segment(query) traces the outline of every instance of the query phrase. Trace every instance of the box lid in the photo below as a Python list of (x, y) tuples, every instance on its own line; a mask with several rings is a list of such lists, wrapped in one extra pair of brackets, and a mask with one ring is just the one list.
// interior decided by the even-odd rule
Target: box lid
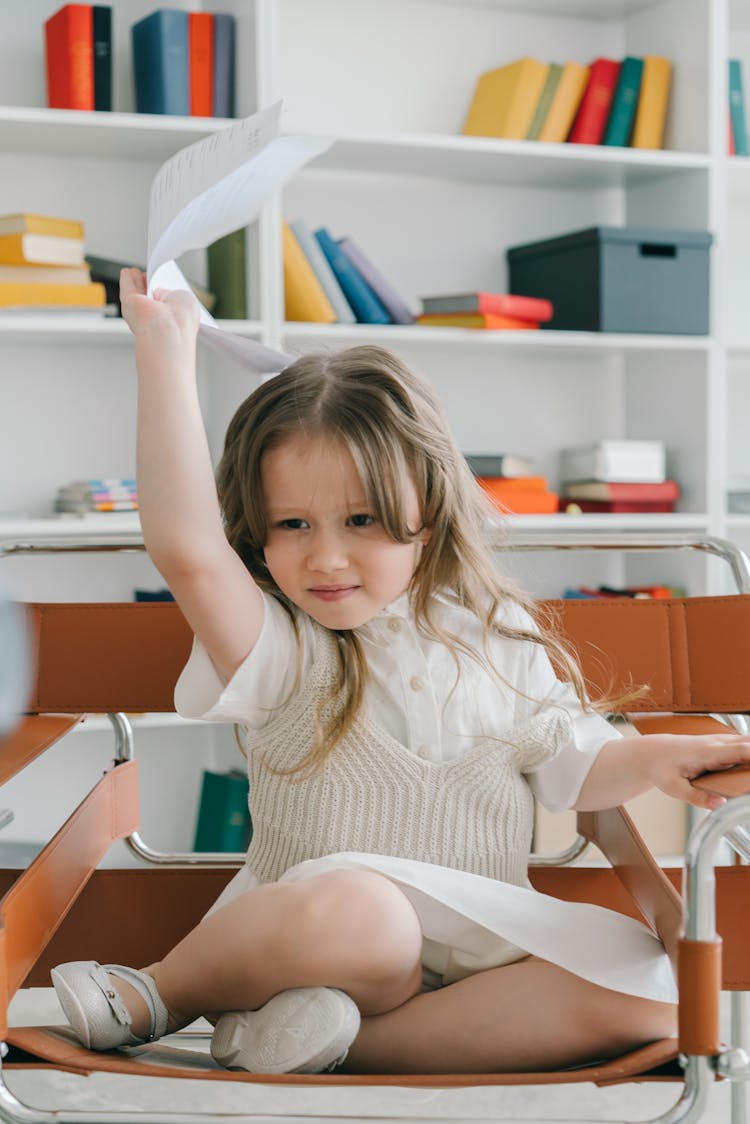
[(551, 253), (568, 248), (591, 244), (614, 243), (646, 243), (650, 245), (675, 245), (708, 248), (714, 239), (710, 231), (672, 228), (631, 226), (595, 226), (549, 239), (508, 248), (507, 255), (509, 259)]

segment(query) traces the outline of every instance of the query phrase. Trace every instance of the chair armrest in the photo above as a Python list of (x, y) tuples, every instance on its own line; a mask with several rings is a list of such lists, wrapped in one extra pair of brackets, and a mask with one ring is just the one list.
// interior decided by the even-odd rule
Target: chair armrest
[(740, 765), (719, 772), (705, 773), (691, 782), (693, 786), (713, 794), (717, 794), (727, 798), (742, 796), (750, 793), (750, 765)]
[(58, 741), (78, 724), (84, 715), (48, 715), (27, 715), (2, 742), (0, 746), (0, 785), (5, 783)]

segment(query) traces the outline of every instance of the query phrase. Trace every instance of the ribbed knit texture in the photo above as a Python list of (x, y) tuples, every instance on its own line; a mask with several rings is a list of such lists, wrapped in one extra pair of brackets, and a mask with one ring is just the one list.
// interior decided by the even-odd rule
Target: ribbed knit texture
[(247, 743), (253, 835), (246, 862), (261, 882), (277, 880), (289, 867), (308, 859), (348, 851), (390, 855), (450, 867), (525, 886), (533, 823), (533, 797), (522, 774), (552, 757), (558, 745), (572, 736), (572, 720), (562, 708), (551, 708), (508, 732), (507, 741), (488, 740), (457, 759), (439, 764), (420, 759), (363, 714), (315, 775), (291, 778), (274, 773), (264, 762), (284, 770), (301, 762), (311, 747), (317, 704), (336, 678), (337, 660), (333, 638), (322, 628), (318, 630), (314, 667), (280, 715)]

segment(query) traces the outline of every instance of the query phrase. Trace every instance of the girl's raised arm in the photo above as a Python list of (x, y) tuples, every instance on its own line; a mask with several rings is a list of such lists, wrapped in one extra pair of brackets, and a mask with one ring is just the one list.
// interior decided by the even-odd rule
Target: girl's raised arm
[(188, 292), (157, 292), (153, 299), (146, 295), (146, 280), (139, 269), (122, 270), (120, 287), (123, 315), (134, 335), (138, 383), (137, 439), (137, 477), (141, 522), (147, 551), (175, 597), (197, 637), (202, 641), (220, 674), (229, 679), (256, 642), (264, 617), (260, 591), (224, 535), (209, 450), (198, 398), (196, 380), (196, 345), (199, 317), (196, 299)]

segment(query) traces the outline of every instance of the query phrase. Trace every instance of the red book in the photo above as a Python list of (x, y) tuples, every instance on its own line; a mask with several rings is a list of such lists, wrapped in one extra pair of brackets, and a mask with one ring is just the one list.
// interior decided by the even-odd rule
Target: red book
[(67, 4), (48, 19), (44, 25), (48, 107), (54, 108), (86, 110), (94, 110), (93, 13), (91, 4)]
[(188, 48), (190, 103), (190, 115), (213, 117), (213, 14), (205, 12), (190, 12), (188, 23)]
[(599, 144), (604, 136), (608, 117), (621, 66), (620, 61), (599, 57), (590, 64), (589, 78), (568, 138), (570, 143)]
[(569, 501), (622, 502), (632, 503), (643, 502), (674, 502), (679, 498), (680, 492), (679, 486), (675, 480), (665, 480), (658, 482), (621, 482), (585, 481), (566, 483), (563, 488), (564, 498)]
[(479, 291), (474, 292), (422, 298), (423, 314), (449, 314), (462, 312), (491, 314), (539, 322), (549, 321), (554, 313), (551, 301), (545, 299), (514, 294), (502, 294)]
[(665, 513), (674, 511), (674, 501), (650, 501), (646, 500), (634, 501), (621, 501), (617, 500), (605, 501), (572, 500), (568, 497), (560, 497), (560, 510), (568, 511), (573, 507), (582, 513)]

